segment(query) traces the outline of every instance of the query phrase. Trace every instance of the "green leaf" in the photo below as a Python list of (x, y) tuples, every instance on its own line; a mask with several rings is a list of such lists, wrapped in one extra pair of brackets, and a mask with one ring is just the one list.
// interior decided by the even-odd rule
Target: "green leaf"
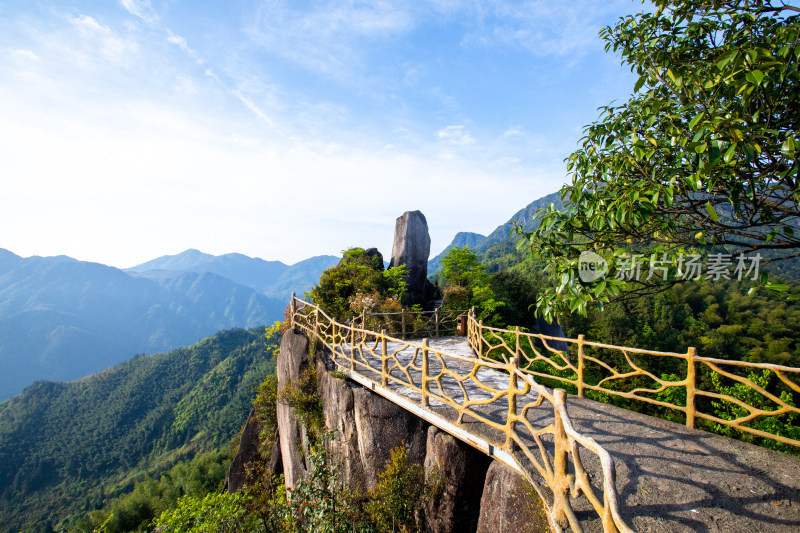
[(706, 209), (708, 213), (712, 220), (717, 221), (719, 220), (719, 216), (710, 201), (706, 203)]
[(765, 76), (763, 72), (759, 70), (755, 70), (750, 72), (746, 75), (746, 80), (757, 85), (761, 83)]
[(726, 151), (723, 157), (723, 160), (726, 164), (730, 162), (732, 158), (735, 153), (736, 145), (737, 147), (736, 143), (733, 143)]
[(781, 147), (781, 152), (785, 157), (789, 158), (793, 158), (795, 153), (795, 142), (793, 138), (789, 137), (784, 142)]
[(777, 284), (769, 282), (765, 284), (765, 287), (770, 290), (775, 291), (781, 292), (789, 290), (789, 286), (785, 284)]
[(638, 92), (639, 90), (644, 84), (646, 80), (646, 75), (642, 75), (637, 81), (634, 86), (634, 92)]

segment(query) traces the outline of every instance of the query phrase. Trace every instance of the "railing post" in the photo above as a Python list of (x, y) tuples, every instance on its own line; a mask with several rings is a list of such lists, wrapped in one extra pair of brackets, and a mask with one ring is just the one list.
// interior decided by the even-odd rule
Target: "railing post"
[(693, 429), (695, 426), (695, 403), (696, 381), (696, 368), (695, 364), (696, 350), (694, 347), (689, 347), (687, 355), (687, 368), (686, 391), (686, 426)]
[(426, 408), (430, 406), (428, 395), (429, 358), (429, 354), (428, 350), (427, 339), (423, 339), (422, 344), (422, 369), (421, 392), (421, 405)]
[(316, 307), (315, 310), (314, 330), (313, 336), (314, 334), (315, 339), (319, 339), (320, 334), (319, 333), (319, 307)]
[(519, 365), (521, 361), (521, 354), (520, 331), (520, 326), (516, 326), (515, 331), (515, 352), (514, 356), (517, 360), (517, 365)]
[(439, 336), (439, 308), (436, 308), (434, 311), (435, 334), (435, 338)]
[(404, 341), (406, 338), (406, 327), (405, 312), (405, 308), (401, 306), (401, 337)]
[(577, 387), (578, 397), (583, 398), (584, 396), (584, 373), (585, 369), (584, 350), (584, 338), (585, 338), (583, 334), (578, 334), (578, 366)]
[(381, 373), (381, 381), (383, 387), (387, 387), (388, 381), (388, 358), (387, 351), (386, 330), (382, 328), (381, 333), (381, 360), (382, 364)]
[(296, 325), (295, 322), (295, 316), (297, 311), (297, 307), (296, 298), (295, 292), (292, 292), (290, 304), (290, 322), (293, 327)]
[(367, 336), (366, 329), (367, 331), (366, 314), (366, 308), (362, 310), (361, 324), (361, 328), (366, 331), (363, 334), (363, 341), (366, 342), (367, 340)]
[(565, 508), (569, 503), (567, 497), (569, 489), (568, 464), (567, 455), (569, 448), (569, 441), (565, 431), (564, 424), (559, 407), (563, 407), (566, 412), (566, 391), (562, 389), (553, 389), (554, 401), (554, 431), (553, 484), (551, 488), (554, 496), (552, 513), (554, 521), (563, 527), (568, 524)]
[(482, 347), (484, 342), (483, 331), (483, 320), (478, 321), (478, 359), (482, 359), (483, 355), (482, 351)]
[(351, 320), (350, 331), (351, 342), (350, 353), (350, 369), (351, 371), (355, 370), (355, 323), (354, 325), (355, 319)]
[(506, 439), (504, 447), (507, 452), (512, 453), (514, 449), (515, 442), (513, 440), (511, 435), (515, 433), (516, 423), (516, 417), (518, 416), (517, 401), (518, 384), (517, 371), (519, 367), (519, 359), (516, 354), (512, 359), (508, 367), (509, 371), (509, 380), (507, 400), (508, 400), (508, 408), (506, 430)]

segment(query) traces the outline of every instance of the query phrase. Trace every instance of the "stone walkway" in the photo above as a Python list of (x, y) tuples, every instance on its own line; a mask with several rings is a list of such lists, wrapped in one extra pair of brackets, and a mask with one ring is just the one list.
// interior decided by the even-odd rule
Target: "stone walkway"
[[(694, 531), (727, 532), (800, 532), (800, 458), (689, 428), (685, 426), (570, 395), (566, 406), (575, 430), (594, 439), (610, 453), (614, 460), (617, 474), (616, 485), (623, 519), (635, 530), (641, 532), (671, 532)], [(466, 357), (474, 357), (464, 337), (429, 339), (429, 348)], [(581, 497), (572, 503), (585, 531), (602, 531), (597, 515), (585, 499)], [(500, 446), (505, 439), (503, 434), (467, 417), (460, 427)], [(530, 409), (528, 417), (534, 427), (544, 427), (553, 421), (552, 406), (545, 401), (542, 407)], [(502, 398), (490, 405), (478, 407), (480, 414), (500, 423), (505, 421), (508, 404)], [(489, 369), (480, 369), (477, 378), (497, 389), (507, 389), (508, 375)], [(603, 478), (594, 454), (581, 453), (581, 458), (595, 485)], [(463, 398), (463, 392), (454, 379), (448, 377), (441, 382), (445, 392), (452, 398)], [(454, 409), (431, 399), (431, 409), (451, 421), (457, 418)], [(390, 381), (390, 389), (418, 402), (421, 394)], [(472, 368), (470, 363), (447, 358), (447, 367), (466, 373)], [(472, 399), (491, 397), (473, 384), (465, 386), (467, 395)], [(397, 352), (398, 359), (405, 365), (414, 357), (414, 349)], [(358, 367), (359, 373), (380, 383), (380, 374)], [(437, 374), (442, 367), (435, 357), (430, 357), (430, 374)], [(520, 408), (536, 398), (531, 395), (517, 399)], [(387, 352), (391, 355), (402, 347), (389, 342)], [(411, 371), (413, 382), (419, 384), (420, 372)], [(402, 372), (395, 367), (391, 375), (400, 377)], [(369, 363), (379, 370), (380, 359)], [(345, 357), (349, 356), (350, 347), (342, 347)]]

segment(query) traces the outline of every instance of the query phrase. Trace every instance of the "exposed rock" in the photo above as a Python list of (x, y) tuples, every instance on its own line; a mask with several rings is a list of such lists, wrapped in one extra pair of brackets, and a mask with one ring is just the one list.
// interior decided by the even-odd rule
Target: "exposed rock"
[(348, 380), (334, 377), (326, 370), (331, 370), (333, 363), (323, 354), (317, 359), (318, 379), (318, 390), (322, 399), (323, 411), (327, 429), (336, 431), (336, 438), (328, 442), (327, 448), (331, 455), (338, 458), (341, 462), (340, 472), (346, 486), (352, 490), (363, 490), (365, 486), (365, 476), (358, 449), (358, 439), (353, 402), (353, 389), (360, 386)]
[(379, 265), (379, 270), (382, 271), (384, 270), (384, 259), (382, 255), (377, 248), (370, 248), (366, 249), (364, 255), (368, 257), (377, 257), (377, 265)]
[[(296, 487), (296, 483), (306, 472), (302, 454), (298, 453), (298, 449), (308, 449), (308, 439), (305, 428), (295, 410), (282, 402), (278, 402), (276, 411), (283, 470), (286, 487), (292, 489)], [(299, 380), (301, 374), (308, 366), (308, 339), (303, 335), (290, 330), (283, 334), (277, 365), (278, 388), (279, 392), (288, 385)]]
[(424, 464), (427, 423), (395, 404), (363, 387), (353, 388), (355, 422), (357, 431), (359, 457), (364, 469), (364, 489), (372, 489), (378, 481), (378, 473), (384, 469), (391, 459), (391, 449), (403, 445), (407, 447), (407, 456), (409, 464)]
[(493, 461), (487, 473), (480, 505), (481, 510), (477, 529), (477, 533), (542, 533), (551, 531), (539, 499), (528, 487), (523, 477), (510, 468), (497, 461)]
[(273, 447), (267, 467), (268, 475), (278, 475), (283, 473), (282, 455), (281, 451), (280, 440), (278, 432), (276, 431)]
[(332, 364), (326, 354), (320, 353), (318, 357), (318, 389), (322, 400), (327, 429), (336, 431), (337, 437), (328, 450), (339, 455), (344, 482), (352, 489), (370, 490), (378, 482), (378, 473), (385, 468), (391, 457), (391, 449), (404, 444), (408, 450), (409, 463), (423, 464), (425, 457), (425, 443), (428, 424), (397, 405), (351, 381), (333, 377), (326, 369), (332, 369)]
[[(391, 450), (397, 446), (406, 445), (409, 463), (424, 465), (429, 483), (439, 477), (442, 490), (432, 498), (417, 515), (418, 522), (432, 533), (450, 533), (479, 531), (497, 533), (511, 532), (518, 533), (549, 531), (546, 518), (541, 512), (535, 495), (526, 490), (524, 479), (515, 472), (438, 429), (381, 396), (358, 384), (332, 374), (335, 366), (325, 351), (318, 351), (316, 355), (317, 382), (327, 429), (335, 431), (336, 438), (329, 441), (328, 450), (339, 462), (343, 483), (351, 489), (366, 492), (377, 484), (379, 472), (383, 471), (391, 458)], [(288, 407), (279, 403), (278, 408), (280, 450), (287, 487), (293, 488), (305, 471), (303, 455), (308, 451), (307, 437), (299, 417)], [(279, 388), (297, 380), (307, 363), (308, 343), (304, 336), (289, 330), (283, 337), (278, 365)]]
[(405, 305), (424, 304), (424, 288), (427, 275), (427, 264), (430, 251), (430, 239), (427, 222), (423, 214), (419, 211), (409, 211), (397, 218), (390, 266), (394, 267), (405, 264), (408, 271), (408, 281), (407, 292), (404, 301)]
[(239, 445), (236, 455), (233, 459), (226, 474), (224, 488), (231, 493), (237, 492), (248, 482), (246, 468), (258, 455), (260, 425), (254, 409), (251, 409), (244, 427), (241, 434)]
[(433, 426), (429, 426), (427, 437), (425, 467), (427, 481), (433, 484), (440, 483), (440, 490), (425, 505), (427, 531), (434, 533), (456, 533), (476, 531), (480, 514), (480, 505), (486, 476), (491, 460), (488, 456)]

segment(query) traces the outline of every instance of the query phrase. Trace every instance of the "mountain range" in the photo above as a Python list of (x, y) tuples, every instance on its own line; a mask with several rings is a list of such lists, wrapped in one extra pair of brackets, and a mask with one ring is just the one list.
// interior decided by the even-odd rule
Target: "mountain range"
[(290, 266), (277, 261), (267, 261), (238, 254), (215, 256), (192, 250), (173, 256), (165, 256), (124, 271), (110, 266), (76, 260), (66, 256), (24, 258), (0, 248), (0, 369), (0, 402), (16, 394), (36, 380), (64, 381), (79, 378), (130, 358), (138, 353), (153, 353), (187, 345), (223, 329), (265, 325), (281, 318), (291, 291), (302, 293), (316, 281), (323, 269), (339, 260), (332, 256), (317, 256)]
[(522, 209), (518, 211), (505, 223), (500, 225), (487, 236), (470, 232), (458, 232), (452, 242), (440, 253), (428, 261), (428, 275), (436, 277), (441, 265), (441, 259), (453, 248), (459, 248), (467, 246), (479, 255), (485, 255), (489, 248), (499, 245), (507, 245), (517, 240), (510, 235), (514, 222), (522, 226), (523, 230), (530, 231), (535, 228), (534, 216), (536, 212), (552, 203), (558, 208), (562, 208), (564, 204), (558, 191), (535, 200)]
[(178, 272), (212, 273), (228, 279), (239, 285), (245, 286), (267, 296), (285, 300), (294, 292), (302, 294), (314, 284), (323, 270), (336, 264), (340, 258), (328, 255), (316, 256), (291, 265), (278, 261), (268, 261), (236, 253), (225, 254), (217, 256), (206, 254), (194, 249), (189, 249), (179, 254), (163, 256), (124, 270), (128, 273), (151, 278), (159, 278)]
[[(66, 381), (100, 371), (140, 353), (153, 353), (178, 347), (227, 328), (265, 325), (281, 318), (291, 292), (302, 294), (317, 281), (322, 271), (338, 262), (335, 256), (316, 256), (292, 265), (234, 253), (217, 256), (190, 249), (179, 254), (163, 256), (123, 270), (96, 263), (79, 261), (66, 256), (24, 258), (0, 248), (0, 365), (5, 371), (0, 376), (0, 402), (16, 394), (36, 380)], [(448, 247), (429, 262), (429, 274), (435, 277), (442, 257), (452, 247), (468, 246), (480, 254), (494, 246), (512, 247), (511, 222), (516, 221), (528, 230), (535, 211), (553, 202), (560, 206), (560, 199), (556, 193), (532, 202), (487, 236), (464, 232), (458, 233)]]

